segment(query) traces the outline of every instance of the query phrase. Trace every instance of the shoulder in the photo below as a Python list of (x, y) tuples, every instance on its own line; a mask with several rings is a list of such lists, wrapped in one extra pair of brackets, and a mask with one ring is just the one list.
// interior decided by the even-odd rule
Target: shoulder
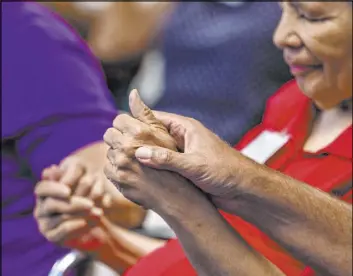
[[(90, 65), (100, 69), (99, 64), (87, 45), (75, 30), (58, 15), (47, 8), (37, 3), (27, 2), (7, 2), (3, 4), (3, 17), (2, 22), (5, 27), (3, 34), (3, 41), (5, 45), (3, 49), (6, 58), (5, 62), (12, 63), (17, 60), (20, 60), (23, 66), (33, 67), (40, 69), (40, 63), (45, 63), (48, 65), (55, 62), (58, 64), (68, 63), (74, 59), (85, 60)], [(35, 57), (38, 63), (34, 66), (33, 62), (25, 63), (29, 57), (32, 61)], [(67, 58), (60, 58), (65, 55)]]
[(75, 31), (58, 16), (39, 4), (26, 2), (5, 2), (3, 6), (3, 31), (2, 57), (3, 79), (2, 86), (3, 96), (2, 100), (4, 108), (3, 110), (6, 133), (12, 133), (18, 130), (51, 117), (65, 114), (72, 116), (82, 114), (102, 113), (107, 111), (112, 112), (114, 108), (112, 98), (107, 86), (103, 72), (98, 61), (90, 51), (87, 46)]
[(45, 42), (54, 41), (62, 41), (75, 43), (79, 43), (81, 42), (78, 35), (73, 30), (66, 22), (53, 12), (47, 8), (37, 3), (29, 2), (5, 2), (3, 5), (3, 25), (6, 25), (5, 34), (9, 40), (17, 39), (28, 40), (27, 42), (33, 41), (32, 36), (35, 35), (41, 34), (42, 38)]

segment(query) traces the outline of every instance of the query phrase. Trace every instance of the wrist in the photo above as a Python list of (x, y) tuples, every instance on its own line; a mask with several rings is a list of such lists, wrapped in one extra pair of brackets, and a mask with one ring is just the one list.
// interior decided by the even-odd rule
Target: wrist
[(155, 211), (161, 215), (170, 226), (174, 229), (176, 227), (189, 228), (204, 222), (207, 216), (213, 213), (218, 213), (218, 211), (211, 201), (210, 202), (204, 194), (200, 193), (200, 195), (195, 196), (188, 200), (185, 198), (181, 199), (174, 204)]
[(115, 271), (119, 273), (123, 273), (127, 269), (132, 266), (143, 256), (143, 252), (136, 247), (132, 246), (128, 239), (124, 238), (123, 233), (125, 230), (115, 225), (108, 220), (103, 218), (104, 230), (105, 238), (100, 247), (92, 254), (95, 259), (105, 264), (111, 268)]
[(253, 212), (253, 208), (248, 209), (249, 205), (251, 208), (254, 204), (254, 198), (259, 197), (261, 198), (263, 193), (264, 184), (268, 181), (269, 175), (267, 167), (263, 166), (244, 156), (234, 150), (235, 157), (234, 158), (230, 165), (231, 171), (226, 178), (227, 180), (223, 185), (228, 188), (228, 192), (221, 196), (217, 196), (212, 198), (216, 206), (227, 212), (240, 216), (247, 212)]

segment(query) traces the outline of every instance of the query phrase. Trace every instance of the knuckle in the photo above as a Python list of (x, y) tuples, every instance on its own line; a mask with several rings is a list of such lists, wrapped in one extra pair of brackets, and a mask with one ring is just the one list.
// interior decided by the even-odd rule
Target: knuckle
[(71, 225), (69, 221), (67, 221), (63, 223), (62, 226), (61, 231), (62, 235), (67, 235), (71, 232), (72, 228), (71, 230)]
[(105, 132), (103, 136), (103, 140), (107, 143), (110, 144), (112, 136), (112, 128), (108, 128)]
[(131, 163), (131, 160), (124, 154), (120, 154), (116, 156), (115, 161), (116, 166), (118, 166), (118, 168), (125, 168), (130, 167)]
[(107, 179), (112, 182), (116, 182), (117, 181), (116, 176), (116, 172), (118, 171), (117, 167), (112, 165), (112, 164), (109, 163), (105, 165), (104, 169), (104, 173)]
[(107, 158), (111, 163), (115, 163), (115, 161), (117, 150), (115, 150), (111, 148), (109, 150), (108, 148), (107, 154)]
[(138, 147), (140, 143), (136, 140), (138, 139), (131, 138), (133, 139), (126, 139), (126, 140), (122, 146), (121, 151), (116, 155), (116, 159), (120, 159), (122, 155), (123, 156), (127, 158), (130, 158), (134, 156), (135, 152), (135, 151)]
[(139, 124), (138, 124), (134, 127), (134, 131), (133, 135), (137, 137), (142, 137), (148, 135), (148, 128), (146, 128), (143, 126)]
[(129, 175), (130, 174), (125, 171), (119, 170), (116, 172), (116, 176), (115, 178), (117, 182), (124, 183), (129, 183), (129, 179), (130, 179)]
[(151, 110), (145, 105), (144, 105), (140, 113), (139, 115), (138, 113), (138, 118), (142, 118), (141, 117), (152, 119), (154, 116)]
[(120, 143), (118, 132), (119, 131), (113, 128), (109, 128), (106, 133), (107, 134), (105, 138), (108, 145), (114, 149), (119, 147)]
[(126, 122), (127, 119), (128, 121), (131, 116), (127, 114), (120, 114), (114, 119), (113, 124), (113, 125), (115, 128), (119, 128), (121, 124), (122, 125), (125, 121)]
[(79, 182), (79, 186), (84, 188), (88, 188), (91, 187), (94, 181), (94, 178), (93, 177), (89, 175), (85, 175)]
[(161, 150), (157, 150), (157, 152), (156, 150), (154, 154), (155, 158), (155, 161), (160, 162), (165, 164), (169, 164), (171, 162), (172, 156), (170, 151)]
[(50, 213), (54, 212), (58, 209), (56, 204), (54, 200), (50, 198), (47, 198), (43, 203), (41, 207), (41, 211), (40, 213), (45, 216), (50, 214)]
[(112, 169), (113, 165), (111, 163), (107, 163), (104, 167), (104, 173), (108, 179), (112, 176), (113, 172), (112, 174)]

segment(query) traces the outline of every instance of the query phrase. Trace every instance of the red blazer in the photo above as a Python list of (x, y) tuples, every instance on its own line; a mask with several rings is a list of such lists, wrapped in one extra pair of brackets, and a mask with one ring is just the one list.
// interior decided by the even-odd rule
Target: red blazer
[[(236, 146), (236, 150), (241, 150), (265, 130), (284, 131), (290, 134), (291, 138), (274, 156), (270, 158), (266, 165), (310, 185), (326, 192), (335, 194), (348, 202), (352, 203), (352, 125), (348, 128), (332, 143), (325, 148), (315, 153), (304, 152), (303, 147), (310, 128), (310, 124), (313, 114), (313, 107), (311, 102), (299, 89), (295, 81), (290, 81), (277, 91), (268, 101), (262, 123), (247, 133), (243, 139)], [(250, 245), (281, 269), (287, 275), (293, 276), (304, 275), (315, 275), (312, 271), (296, 260), (275, 242), (255, 227), (238, 217), (230, 214), (222, 213), (225, 218), (240, 234)], [(185, 256), (178, 240), (171, 240), (164, 247), (157, 250), (141, 260), (124, 275), (130, 276), (190, 276), (197, 275)]]

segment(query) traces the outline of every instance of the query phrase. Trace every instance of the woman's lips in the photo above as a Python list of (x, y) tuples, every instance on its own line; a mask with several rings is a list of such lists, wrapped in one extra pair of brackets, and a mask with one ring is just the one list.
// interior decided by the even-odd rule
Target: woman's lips
[(320, 69), (323, 67), (319, 65), (312, 66), (306, 65), (300, 65), (290, 64), (289, 66), (291, 74), (294, 76), (301, 76), (305, 75), (310, 72), (315, 70)]

